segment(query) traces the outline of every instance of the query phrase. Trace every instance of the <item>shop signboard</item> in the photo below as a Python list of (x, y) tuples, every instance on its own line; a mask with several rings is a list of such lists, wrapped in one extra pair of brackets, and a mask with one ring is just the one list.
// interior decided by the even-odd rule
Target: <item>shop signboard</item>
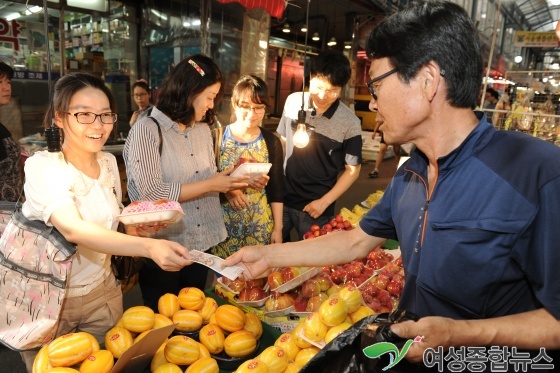
[(560, 46), (560, 43), (556, 34), (554, 31), (548, 32), (519, 31), (515, 31), (514, 46), (517, 47), (535, 47), (552, 48)]

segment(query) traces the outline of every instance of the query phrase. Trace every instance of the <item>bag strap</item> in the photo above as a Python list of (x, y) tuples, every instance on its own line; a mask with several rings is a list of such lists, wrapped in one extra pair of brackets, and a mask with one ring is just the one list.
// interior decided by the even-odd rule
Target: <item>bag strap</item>
[(153, 107), (151, 108), (150, 108), (147, 116), (155, 123), (158, 131), (159, 139), (159, 149), (158, 147), (160, 158), (162, 154), (163, 141), (162, 136), (162, 132), (161, 127), (157, 119), (156, 119), (152, 116), (151, 115)]

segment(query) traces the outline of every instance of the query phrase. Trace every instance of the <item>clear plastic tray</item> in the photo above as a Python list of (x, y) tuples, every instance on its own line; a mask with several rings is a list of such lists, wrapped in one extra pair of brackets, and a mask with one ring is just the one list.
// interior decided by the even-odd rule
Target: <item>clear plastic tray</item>
[(286, 316), (290, 314), (294, 311), (294, 307), (292, 306), (291, 306), (284, 309), (273, 311), (266, 311), (264, 312), (265, 316), (271, 317), (275, 317)]
[(236, 303), (237, 303), (240, 305), (247, 306), (255, 308), (259, 308), (265, 305), (266, 301), (270, 296), (270, 295), (260, 300), (252, 301), (240, 301), (236, 295), (235, 299)]
[(288, 292), (288, 291), (293, 289), (302, 284), (309, 279), (320, 273), (323, 267), (313, 267), (308, 270), (300, 275), (285, 283), (275, 288), (270, 290), (282, 293)]
[(223, 278), (221, 277), (220, 276), (217, 280), (218, 283), (222, 286), (228, 291), (237, 295), (240, 293), (238, 292), (233, 290), (223, 283)]
[(185, 213), (181, 211), (174, 209), (167, 210), (159, 210), (147, 212), (134, 213), (122, 215), (118, 215), (117, 218), (119, 221), (126, 225), (144, 224), (153, 223), (166, 223), (170, 224), (179, 222), (185, 215)]
[(260, 177), (264, 174), (268, 174), (269, 171), (272, 165), (271, 163), (243, 163), (230, 174), (230, 176), (238, 177), (243, 176), (249, 176), (252, 178), (256, 178)]

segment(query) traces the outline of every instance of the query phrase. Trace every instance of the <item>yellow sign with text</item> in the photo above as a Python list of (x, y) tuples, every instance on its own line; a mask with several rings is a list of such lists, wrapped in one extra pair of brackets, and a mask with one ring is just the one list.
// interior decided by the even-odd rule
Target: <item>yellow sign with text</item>
[(556, 47), (560, 45), (558, 38), (554, 31), (550, 32), (519, 31), (515, 31), (514, 47)]

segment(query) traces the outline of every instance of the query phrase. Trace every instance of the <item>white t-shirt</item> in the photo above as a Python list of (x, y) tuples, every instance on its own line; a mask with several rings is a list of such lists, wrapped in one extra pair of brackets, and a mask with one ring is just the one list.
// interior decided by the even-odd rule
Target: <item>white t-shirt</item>
[[(80, 213), (83, 220), (95, 223), (109, 229), (116, 230), (118, 226), (118, 221), (115, 217), (121, 212), (121, 189), (117, 164), (115, 158), (111, 153), (98, 152), (97, 158), (101, 171), (98, 179), (90, 178), (75, 168), (71, 163), (67, 163), (62, 152), (54, 152), (42, 151), (36, 153), (25, 162), (25, 170), (26, 179), (24, 187), (26, 200), (22, 207), (23, 215), (29, 219), (43, 221), (49, 226), (51, 214), (61, 207), (74, 204)], [(104, 275), (110, 271), (110, 256), (79, 245), (77, 249), (77, 254), (73, 260), (70, 279), (70, 287), (76, 287), (90, 285), (101, 279)]]

